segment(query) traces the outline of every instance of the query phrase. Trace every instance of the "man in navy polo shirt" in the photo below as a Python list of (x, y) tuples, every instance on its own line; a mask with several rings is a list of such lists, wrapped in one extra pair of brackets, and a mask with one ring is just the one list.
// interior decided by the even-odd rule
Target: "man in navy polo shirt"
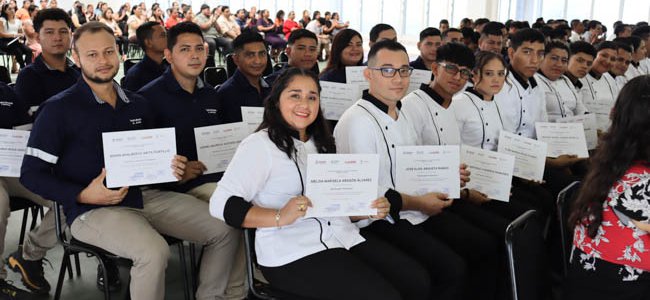
[(295, 67), (307, 70), (310, 70), (316, 74), (318, 74), (319, 70), (317, 62), (318, 40), (317, 36), (311, 31), (304, 29), (299, 29), (292, 31), (288, 39), (288, 43), (285, 51), (288, 58), (288, 61), (282, 68), (267, 76), (263, 79), (271, 86), (288, 67)]
[(167, 68), (168, 64), (164, 59), (164, 50), (167, 44), (167, 34), (165, 29), (159, 22), (147, 22), (137, 28), (136, 34), (139, 45), (144, 49), (145, 55), (143, 59), (129, 69), (124, 78), (123, 87), (130, 91), (137, 91), (150, 82), (162, 75)]
[(221, 120), (225, 123), (239, 122), (242, 121), (241, 110), (242, 106), (262, 107), (264, 100), (270, 92), (270, 86), (263, 80), (262, 76), (267, 63), (268, 56), (265, 43), (263, 37), (259, 34), (246, 29), (241, 35), (234, 39), (233, 44), (234, 52), (233, 59), (238, 68), (228, 80), (224, 82), (217, 92), (218, 98), (222, 105), (222, 109), (218, 113)]
[(79, 72), (72, 61), (65, 57), (70, 48), (72, 22), (69, 15), (61, 9), (51, 8), (39, 11), (33, 21), (36, 34), (36, 40), (42, 45), (42, 54), (37, 57), (34, 62), (21, 70), (16, 80), (16, 85), (14, 89), (18, 99), (30, 106), (30, 114), (34, 114), (40, 105), (46, 100), (73, 85), (79, 77)]
[[(33, 192), (62, 204), (73, 236), (79, 240), (132, 260), (130, 294), (132, 299), (160, 299), (164, 297), (165, 272), (170, 248), (160, 233), (204, 245), (196, 299), (214, 299), (224, 296), (227, 281), (220, 279), (229, 275), (232, 264), (227, 262), (234, 256), (239, 240), (238, 232), (209, 215), (207, 203), (186, 194), (159, 190), (154, 187), (123, 187), (117, 190), (108, 189), (103, 183), (106, 175), (103, 162), (102, 133), (153, 128), (153, 116), (142, 96), (123, 90), (113, 80), (119, 68), (118, 52), (112, 30), (102, 22), (88, 22), (74, 32), (73, 56), (82, 70), (82, 78), (69, 89), (49, 99), (42, 107), (31, 134), (21, 172), (21, 182)], [(184, 173), (187, 158), (177, 155), (172, 162), (170, 172), (180, 179)]]
[[(170, 66), (161, 77), (148, 84), (138, 92), (144, 97), (153, 111), (155, 127), (176, 127), (177, 153), (188, 158), (183, 178), (179, 182), (166, 185), (168, 189), (189, 194), (208, 203), (223, 173), (205, 174), (206, 166), (198, 159), (195, 139), (194, 128), (213, 125), (217, 125), (222, 123), (217, 116), (217, 112), (220, 108), (220, 102), (216, 100), (216, 91), (208, 84), (203, 82), (199, 76), (208, 58), (202, 34), (199, 26), (190, 22), (184, 22), (176, 25), (168, 31), (168, 42), (165, 57), (170, 62)], [(245, 290), (245, 258), (242, 251), (238, 251), (238, 256), (233, 267), (226, 293), (228, 299), (242, 299), (246, 297)]]

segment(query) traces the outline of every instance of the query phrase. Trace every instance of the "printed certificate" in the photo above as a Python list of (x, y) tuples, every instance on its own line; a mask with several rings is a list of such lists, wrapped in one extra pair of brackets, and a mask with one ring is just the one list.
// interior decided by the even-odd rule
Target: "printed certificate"
[(343, 113), (348, 108), (361, 98), (361, 94), (359, 92), (359, 87), (354, 84), (346, 84), (333, 82), (319, 81), (322, 89), (320, 96), (320, 103), (325, 119), (330, 120), (338, 120)]
[(20, 171), (24, 155), (26, 150), (30, 132), (28, 131), (16, 130), (0, 129), (0, 177), (20, 177)]
[(413, 195), (422, 195), (431, 192), (438, 192), (448, 194), (449, 198), (460, 198), (460, 177), (459, 173), (460, 157), (459, 146), (454, 145), (452, 146), (401, 146), (396, 148), (396, 190)]
[(246, 125), (242, 122), (234, 123), (194, 128), (198, 160), (202, 162), (208, 169), (203, 174), (211, 174), (225, 171), (241, 141), (249, 134)]
[(262, 123), (264, 111), (264, 107), (246, 107), (242, 106), (241, 109), (242, 117), (242, 121), (247, 125), (248, 134), (253, 133), (258, 127)]
[(502, 130), (500, 133), (498, 147), (498, 152), (515, 156), (514, 176), (529, 180), (542, 181), (544, 172), (546, 156), (547, 156), (547, 143), (524, 137)]
[(582, 123), (553, 123), (537, 122), (535, 125), (536, 129), (537, 139), (547, 143), (547, 156), (555, 158), (561, 155), (576, 155), (580, 158), (588, 158), (589, 156), (586, 140)]
[(557, 119), (556, 122), (561, 123), (582, 123), (586, 140), (588, 150), (592, 150), (597, 147), (598, 141), (597, 131), (596, 118), (595, 114), (585, 114)]
[(510, 197), (510, 191), (515, 162), (515, 156), (463, 145), (460, 152), (461, 161), (467, 165), (471, 173), (470, 181), (466, 185), (467, 188), (474, 189), (485, 194), (491, 199), (508, 202)]

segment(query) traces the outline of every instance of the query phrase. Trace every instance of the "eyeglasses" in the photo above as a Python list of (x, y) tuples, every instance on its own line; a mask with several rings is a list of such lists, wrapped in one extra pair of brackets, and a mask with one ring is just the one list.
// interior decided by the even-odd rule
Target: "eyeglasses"
[(569, 59), (566, 57), (562, 57), (555, 55), (549, 55), (548, 57), (551, 61), (556, 63), (561, 62), (563, 65), (568, 64)]
[(387, 67), (368, 67), (368, 69), (381, 71), (382, 76), (388, 78), (392, 78), (396, 75), (395, 74), (399, 73), (400, 77), (405, 78), (410, 76), (414, 68), (410, 67), (403, 67), (399, 68)]
[(472, 78), (473, 76), (472, 72), (469, 69), (465, 68), (460, 69), (457, 65), (445, 63), (439, 63), (439, 65), (443, 67), (446, 72), (451, 75), (454, 76), (460, 72), (461, 78), (467, 80)]

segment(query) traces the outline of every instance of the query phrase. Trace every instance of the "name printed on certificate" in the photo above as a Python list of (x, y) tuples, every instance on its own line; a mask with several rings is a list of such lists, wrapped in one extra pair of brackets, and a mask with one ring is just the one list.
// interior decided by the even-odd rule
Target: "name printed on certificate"
[(370, 207), (373, 201), (377, 199), (379, 163), (377, 154), (309, 154), (307, 160), (306, 191), (305, 195), (311, 200), (312, 206), (307, 210), (306, 217), (364, 216), (376, 214), (376, 209)]
[(20, 171), (23, 159), (25, 154), (30, 133), (29, 131), (17, 130), (0, 129), (0, 177), (20, 177)]
[(589, 156), (586, 140), (582, 123), (555, 123), (537, 122), (535, 125), (537, 137), (538, 140), (547, 143), (547, 156), (556, 158), (561, 155), (576, 155), (580, 158), (588, 158)]
[(547, 152), (547, 143), (524, 137), (502, 130), (500, 133), (498, 147), (498, 152), (512, 155), (515, 157), (514, 176), (529, 180), (538, 181), (542, 181), (543, 177)]
[(459, 146), (455, 145), (449, 145), (447, 146), (401, 146), (396, 148), (396, 190), (409, 194), (418, 195), (422, 195), (431, 192), (438, 192), (448, 194), (449, 198), (460, 198), (460, 178), (459, 173), (460, 157)]
[(138, 130), (102, 133), (104, 157), (106, 172), (106, 187), (111, 188), (173, 182), (178, 180), (174, 175), (171, 165), (176, 152), (175, 128), (170, 128)]
[(585, 102), (585, 106), (587, 107), (588, 111), (595, 115), (596, 119), (596, 123), (597, 129), (604, 131), (608, 129), (611, 123), (609, 116), (614, 105), (614, 102), (606, 101), (608, 102), (598, 101), (593, 101), (589, 102)]
[(597, 131), (596, 118), (595, 114), (582, 114), (584, 115), (579, 115), (557, 119), (556, 122), (561, 123), (582, 123), (586, 140), (588, 150), (592, 150), (597, 147), (598, 141)]
[(421, 84), (429, 84), (431, 80), (432, 72), (427, 70), (424, 70), (414, 69), (410, 77), (410, 82), (408, 90), (408, 93), (412, 92), (420, 88)]
[(254, 132), (259, 126), (262, 122), (264, 113), (264, 107), (248, 107), (242, 106), (241, 109), (242, 117), (242, 121), (246, 124), (247, 128), (249, 134)]
[(348, 108), (361, 98), (358, 85), (352, 84), (346, 84), (334, 82), (320, 81), (320, 84), (322, 89), (320, 95), (320, 103), (325, 119), (330, 120), (338, 120), (345, 110)]
[(515, 162), (515, 156), (463, 145), (460, 151), (461, 161), (466, 164), (471, 172), (470, 180), (466, 185), (467, 188), (476, 190), (485, 194), (491, 199), (502, 201), (509, 202), (511, 186)]
[(211, 174), (225, 171), (241, 141), (248, 135), (248, 130), (246, 125), (242, 122), (194, 128), (198, 160), (202, 162), (208, 169), (203, 174)]

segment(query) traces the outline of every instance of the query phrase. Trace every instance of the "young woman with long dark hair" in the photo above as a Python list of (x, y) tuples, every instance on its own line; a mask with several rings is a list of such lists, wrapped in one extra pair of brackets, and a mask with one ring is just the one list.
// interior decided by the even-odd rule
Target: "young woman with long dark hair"
[(333, 82), (346, 83), (345, 66), (359, 66), (363, 65), (363, 42), (361, 34), (355, 30), (351, 29), (344, 29), (335, 36), (330, 53), (331, 56), (326, 67), (320, 74), (320, 80)]
[(600, 146), (592, 160), (590, 169), (582, 185), (570, 216), (569, 223), (575, 226), (569, 277), (565, 287), (565, 299), (602, 299), (635, 300), (648, 299), (650, 292), (650, 76), (638, 76), (628, 82), (621, 91), (611, 113), (611, 128), (601, 137)]

